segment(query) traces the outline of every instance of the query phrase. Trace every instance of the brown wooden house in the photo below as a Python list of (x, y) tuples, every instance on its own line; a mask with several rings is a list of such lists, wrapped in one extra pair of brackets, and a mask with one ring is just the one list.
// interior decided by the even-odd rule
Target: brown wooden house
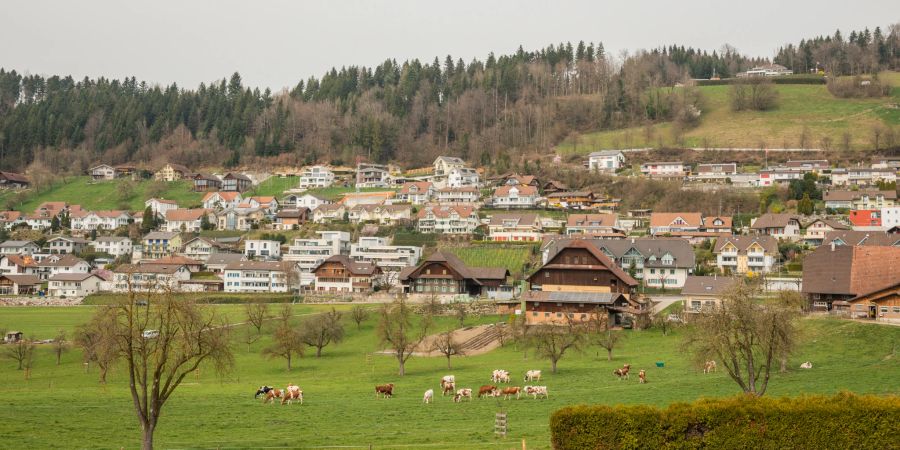
[(359, 262), (351, 260), (347, 255), (334, 255), (324, 261), (312, 271), (315, 277), (314, 290), (323, 292), (364, 293), (373, 292), (378, 278), (382, 272), (380, 268), (371, 262)]
[(510, 274), (506, 268), (491, 268), (469, 267), (453, 254), (448, 252), (437, 251), (417, 266), (403, 269), (399, 277), (406, 293), (414, 294), (458, 295), (462, 294), (472, 296), (485, 296), (493, 298), (512, 291), (511, 287), (507, 285), (507, 278)]
[(201, 173), (197, 173), (193, 178), (193, 191), (204, 192), (220, 191), (222, 187), (222, 180), (215, 176)]

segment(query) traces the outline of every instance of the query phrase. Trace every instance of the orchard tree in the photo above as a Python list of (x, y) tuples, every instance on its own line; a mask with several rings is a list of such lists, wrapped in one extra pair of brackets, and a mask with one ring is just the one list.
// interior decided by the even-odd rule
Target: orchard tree
[(418, 326), (413, 322), (414, 313), (404, 298), (400, 297), (392, 303), (383, 305), (379, 312), (378, 335), (382, 344), (391, 348), (398, 362), (399, 368), (398, 374), (401, 376), (405, 375), (405, 364), (425, 338), (431, 325), (431, 316), (427, 314), (420, 320)]

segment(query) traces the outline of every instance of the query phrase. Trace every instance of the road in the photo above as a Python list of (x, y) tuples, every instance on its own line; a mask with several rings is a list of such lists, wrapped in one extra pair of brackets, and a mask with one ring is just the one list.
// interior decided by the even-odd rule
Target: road
[(683, 297), (679, 295), (652, 295), (648, 296), (655, 302), (652, 313), (656, 314), (663, 310), (670, 305), (675, 302), (683, 299)]

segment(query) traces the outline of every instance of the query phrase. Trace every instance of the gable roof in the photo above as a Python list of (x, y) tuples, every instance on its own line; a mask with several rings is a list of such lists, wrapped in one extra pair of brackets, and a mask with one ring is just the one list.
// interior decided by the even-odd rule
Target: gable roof
[(869, 197), (875, 197), (880, 195), (887, 199), (895, 200), (898, 198), (896, 190), (861, 189), (856, 191), (850, 190), (835, 190), (825, 191), (823, 194), (823, 201), (852, 201), (861, 199), (865, 195)]
[(535, 213), (496, 213), (491, 216), (489, 223), (489, 225), (503, 226), (504, 222), (512, 220), (516, 222), (516, 226), (535, 226), (540, 224), (539, 216)]
[(597, 151), (593, 152), (588, 155), (590, 157), (598, 157), (615, 156), (624, 153), (620, 150), (603, 150), (601, 151)]
[(703, 226), (702, 214), (698, 212), (677, 212), (669, 213), (655, 212), (650, 214), (650, 227), (666, 227), (671, 225), (676, 219), (680, 218), (685, 221), (688, 226), (701, 227)]
[(893, 234), (885, 232), (843, 230), (827, 231), (822, 245), (827, 245), (833, 242), (851, 246), (900, 246), (900, 234)]
[(267, 271), (286, 272), (291, 269), (292, 263), (287, 261), (259, 261), (242, 260), (238, 261), (234, 261), (229, 263), (225, 266), (225, 270), (256, 270)]
[(295, 218), (299, 219), (307, 216), (309, 212), (309, 209), (305, 207), (300, 207), (302, 208), (283, 209), (277, 212), (275, 218)]
[(348, 255), (333, 255), (318, 265), (313, 270), (318, 270), (318, 268), (327, 263), (338, 263), (340, 264), (353, 275), (364, 275), (371, 276), (378, 270), (378, 266), (370, 262), (360, 262), (351, 260)]
[(27, 177), (21, 174), (12, 172), (0, 171), (0, 178), (3, 178), (7, 180), (15, 182), (28, 184), (30, 182)]
[(755, 244), (759, 245), (764, 249), (765, 253), (774, 254), (778, 253), (778, 240), (772, 236), (765, 235), (761, 236), (751, 236), (735, 235), (733, 236), (724, 236), (716, 240), (716, 244), (714, 248), (714, 253), (720, 253), (727, 243), (735, 246), (740, 254), (745, 254), (748, 248)]
[(832, 294), (857, 295), (886, 287), (900, 280), (900, 273), (897, 269), (900, 264), (900, 248), (881, 246), (832, 246), (822, 245), (804, 258), (802, 293), (828, 293)]
[(49, 259), (45, 259), (37, 264), (37, 266), (44, 267), (72, 267), (76, 265), (81, 263), (88, 264), (86, 261), (71, 254), (65, 254), (58, 259), (54, 261)]
[(188, 257), (178, 255), (180, 256), (168, 256), (153, 260), (148, 261), (144, 261), (140, 264), (152, 264), (175, 265), (202, 265), (201, 261), (196, 260)]
[(617, 214), (611, 213), (605, 214), (570, 214), (567, 218), (567, 227), (615, 227), (618, 218)]
[(214, 196), (218, 196), (222, 201), (228, 202), (232, 202), (241, 197), (241, 195), (239, 192), (231, 191), (220, 191), (216, 192), (208, 192), (202, 197), (202, 202), (206, 202)]
[(537, 189), (535, 186), (519, 184), (520, 185), (506, 185), (498, 187), (494, 192), (494, 197), (504, 197), (509, 195), (512, 189), (516, 189), (519, 195), (537, 195)]
[(144, 273), (167, 274), (173, 274), (177, 272), (182, 268), (187, 269), (184, 265), (173, 264), (169, 265), (163, 264), (124, 264), (114, 269), (114, 273)]
[(20, 286), (26, 286), (37, 285), (41, 284), (40, 277), (36, 275), (14, 274), (0, 274), (0, 278), (5, 278)]
[(720, 276), (687, 276), (684, 285), (681, 291), (682, 295), (706, 295), (717, 296), (722, 294), (737, 282), (737, 278)]
[[(702, 219), (703, 227), (706, 228), (716, 227), (717, 228), (731, 228), (733, 223), (733, 218), (729, 216), (711, 216), (709, 217), (703, 217)], [(714, 222), (718, 219), (724, 222), (720, 225), (715, 225)]]
[(426, 192), (434, 185), (430, 182), (405, 182), (401, 187), (398, 194), (409, 194), (412, 187), (415, 187), (419, 193)]
[[(567, 241), (560, 246), (554, 254), (547, 259), (548, 263), (543, 265), (536, 270), (535, 273), (545, 267), (554, 266), (553, 260), (558, 254), (566, 249), (575, 248), (585, 249), (595, 257), (603, 266), (603, 267), (611, 272), (618, 278), (630, 286), (637, 286), (638, 282), (626, 272), (620, 268), (602, 251), (596, 246), (596, 242), (592, 240), (578, 239)], [(567, 268), (586, 269), (595, 269), (594, 265), (566, 265)]]
[(37, 244), (32, 241), (26, 240), (8, 240), (0, 243), (0, 248), (18, 248), (26, 246), (30, 244), (33, 246), (37, 246)]
[(170, 240), (181, 235), (177, 232), (152, 231), (151, 231), (142, 238), (142, 240)]
[(463, 277), (472, 280), (480, 285), (482, 280), (504, 280), (509, 274), (508, 269), (504, 268), (472, 267), (468, 266), (454, 254), (448, 251), (439, 250), (414, 267), (408, 267), (401, 270), (399, 280), (407, 280), (412, 274), (417, 272), (422, 268), (431, 263), (443, 263)]
[(239, 253), (212, 253), (207, 259), (205, 264), (208, 266), (215, 265), (227, 265), (236, 262), (246, 260), (245, 254)]
[(794, 214), (782, 213), (767, 213), (762, 215), (754, 221), (750, 228), (753, 229), (778, 228), (783, 228), (789, 225), (790, 221), (796, 221), (799, 226), (800, 221), (800, 217)]
[(461, 217), (469, 217), (474, 213), (475, 209), (471, 206), (455, 205), (448, 205), (446, 206), (429, 206), (421, 209), (417, 214), (417, 218), (420, 219), (427, 217), (428, 212), (430, 212), (435, 216), (441, 218), (449, 217), (454, 211)]
[(245, 181), (250, 182), (252, 181), (249, 177), (243, 174), (234, 172), (229, 172), (223, 177), (223, 181), (225, 179), (233, 179)]
[(829, 219), (823, 218), (818, 218), (808, 223), (804, 228), (808, 228), (817, 222), (820, 222), (830, 227), (835, 230), (851, 230), (851, 227), (840, 222), (836, 220)]
[(166, 211), (165, 218), (168, 221), (191, 221), (198, 220), (205, 215), (209, 214), (209, 210), (204, 208), (188, 209), (179, 208), (177, 209), (171, 209)]
[(49, 277), (47, 281), (83, 281), (91, 277), (95, 277), (101, 280), (103, 279), (95, 274), (91, 273), (61, 273), (59, 274), (55, 274)]

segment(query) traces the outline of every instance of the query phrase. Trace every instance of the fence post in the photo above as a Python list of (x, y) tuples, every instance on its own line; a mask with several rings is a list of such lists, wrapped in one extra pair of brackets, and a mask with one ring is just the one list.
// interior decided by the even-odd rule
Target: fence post
[(507, 414), (503, 412), (495, 413), (495, 421), (494, 430), (495, 434), (498, 434), (505, 437), (508, 429), (507, 424)]

